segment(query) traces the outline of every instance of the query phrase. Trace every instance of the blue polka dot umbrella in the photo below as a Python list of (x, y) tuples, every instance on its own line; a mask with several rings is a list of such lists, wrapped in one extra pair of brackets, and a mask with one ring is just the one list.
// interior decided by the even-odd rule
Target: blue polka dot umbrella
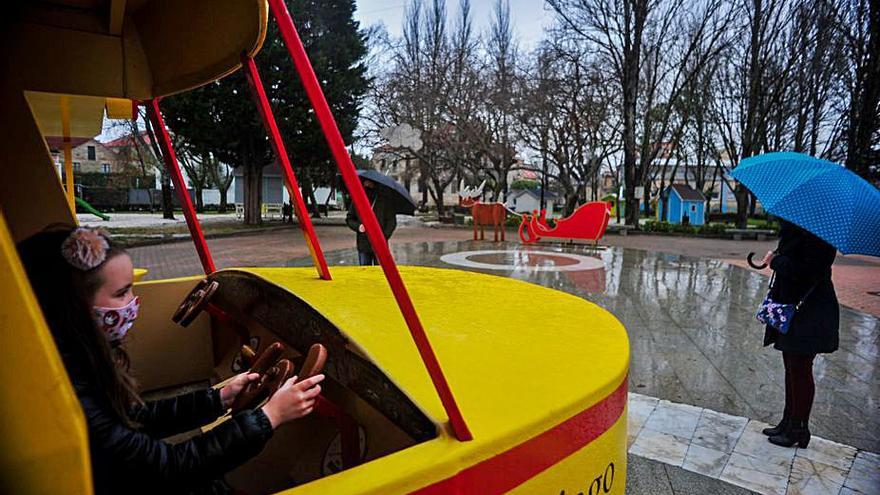
[(731, 174), (757, 197), (766, 211), (791, 222), (813, 233), (835, 247), (844, 254), (861, 254), (880, 256), (880, 190), (841, 165), (795, 152), (774, 152), (748, 158), (741, 161)]

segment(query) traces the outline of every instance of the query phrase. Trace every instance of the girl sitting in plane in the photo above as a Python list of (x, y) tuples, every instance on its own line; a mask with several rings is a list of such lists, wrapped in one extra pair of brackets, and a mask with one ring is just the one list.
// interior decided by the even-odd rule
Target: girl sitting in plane
[(229, 493), (232, 489), (221, 479), (224, 474), (259, 453), (279, 425), (312, 413), (324, 375), (317, 375), (297, 383), (295, 377), (288, 380), (262, 408), (240, 412), (208, 432), (178, 444), (165, 443), (160, 438), (187, 431), (212, 422), (226, 412), (239, 392), (249, 383), (260, 378), (256, 373), (242, 373), (221, 389), (200, 390), (169, 399), (145, 402), (139, 396), (136, 384), (129, 372), (128, 357), (120, 345), (137, 317), (140, 300), (132, 294), (133, 263), (125, 251), (113, 245), (108, 235), (100, 230), (67, 227), (48, 230), (32, 236), (18, 245), (19, 254), (85, 414), (88, 427), (95, 493)]

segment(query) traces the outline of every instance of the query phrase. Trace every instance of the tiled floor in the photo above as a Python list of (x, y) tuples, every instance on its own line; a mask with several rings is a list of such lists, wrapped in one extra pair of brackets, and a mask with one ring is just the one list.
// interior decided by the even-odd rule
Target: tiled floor
[(630, 453), (711, 477), (763, 494), (771, 495), (880, 494), (880, 455), (813, 436), (807, 449), (779, 447), (768, 442), (761, 430), (769, 426), (761, 422), (693, 406), (663, 400), (630, 392), (628, 419)]

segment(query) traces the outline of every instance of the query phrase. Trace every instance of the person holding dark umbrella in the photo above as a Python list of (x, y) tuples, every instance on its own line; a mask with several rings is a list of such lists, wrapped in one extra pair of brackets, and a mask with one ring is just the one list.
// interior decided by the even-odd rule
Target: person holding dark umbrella
[[(389, 177), (374, 170), (359, 170), (358, 174), (362, 182), (386, 241), (390, 239), (397, 225), (396, 213), (411, 215), (415, 212), (415, 203), (404, 187)], [(356, 242), (358, 254), (359, 264), (363, 266), (375, 265), (379, 264), (368, 239), (364, 225), (358, 215), (353, 202), (350, 203), (345, 223), (356, 233)]]
[(751, 253), (747, 260), (752, 267), (759, 269), (769, 266), (773, 271), (769, 291), (757, 314), (757, 319), (765, 324), (764, 346), (770, 345), (782, 352), (785, 374), (785, 405), (780, 424), (762, 431), (772, 443), (782, 446), (806, 448), (810, 442), (809, 419), (815, 393), (813, 363), (817, 354), (836, 352), (839, 344), (839, 306), (832, 281), (832, 265), (838, 253), (880, 256), (880, 191), (840, 165), (798, 153), (780, 152), (760, 155), (743, 160), (730, 174), (757, 196), (766, 211), (780, 219), (779, 243), (777, 249), (766, 254), (761, 265), (754, 264)]

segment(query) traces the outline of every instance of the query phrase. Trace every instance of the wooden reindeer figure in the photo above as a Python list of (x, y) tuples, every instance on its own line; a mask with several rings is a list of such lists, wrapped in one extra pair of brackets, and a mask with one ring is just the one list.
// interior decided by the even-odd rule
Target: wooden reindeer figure
[(500, 231), (501, 242), (505, 240), (505, 224), (508, 210), (504, 204), (499, 202), (488, 203), (484, 203), (479, 200), (481, 196), (486, 182), (485, 181), (477, 188), (468, 188), (464, 186), (464, 181), (462, 180), (460, 185), (459, 200), (459, 205), (463, 207), (471, 207), (474, 227), (474, 240), (478, 240), (477, 233), (478, 226), (480, 231), (480, 240), (485, 240), (485, 234), (484, 230), (487, 225), (492, 225), (494, 234), (494, 242), (498, 242), (499, 232)]

